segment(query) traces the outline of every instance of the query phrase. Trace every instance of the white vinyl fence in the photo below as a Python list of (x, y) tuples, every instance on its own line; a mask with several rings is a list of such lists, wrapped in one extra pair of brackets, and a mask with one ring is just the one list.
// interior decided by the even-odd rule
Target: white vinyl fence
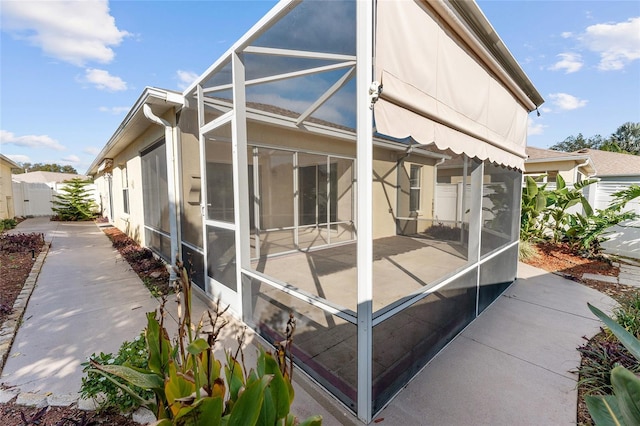
[[(605, 248), (605, 252), (618, 255), (640, 259), (640, 218), (635, 220), (626, 222), (611, 228), (606, 236), (609, 240), (601, 244)], [(603, 180), (591, 186), (595, 186), (595, 199), (590, 199), (594, 209), (605, 209), (610, 203), (613, 198), (612, 194), (616, 192), (628, 188), (631, 182), (611, 181), (605, 181)], [(631, 210), (640, 215), (640, 199), (636, 199), (627, 204), (624, 210)]]
[[(17, 182), (12, 182), (14, 197), (14, 201), (15, 215), (20, 217), (43, 216), (53, 216), (52, 206), (52, 202), (55, 198), (55, 195), (59, 194), (66, 184), (53, 182), (45, 183), (39, 183)], [(98, 192), (95, 184), (90, 184), (87, 187), (96, 202), (99, 203)]]

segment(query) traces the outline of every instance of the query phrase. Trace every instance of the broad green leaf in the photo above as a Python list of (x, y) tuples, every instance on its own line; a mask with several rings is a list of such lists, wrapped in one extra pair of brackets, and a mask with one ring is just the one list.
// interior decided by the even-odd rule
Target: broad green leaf
[(536, 212), (541, 212), (545, 208), (547, 204), (547, 200), (546, 196), (542, 193), (538, 193), (536, 196), (535, 201), (535, 206)]
[(174, 424), (177, 425), (204, 426), (218, 426), (221, 424), (221, 420), (223, 405), (222, 398), (217, 397), (217, 398), (206, 397), (198, 400), (191, 406), (182, 408), (179, 413), (174, 419)]
[(626, 423), (630, 425), (640, 425), (640, 379), (633, 373), (627, 369), (621, 366), (616, 366), (611, 373), (611, 382), (613, 386), (614, 394), (616, 396), (618, 407)]
[(230, 397), (230, 401), (236, 401), (238, 397), (238, 392), (245, 384), (241, 366), (229, 353), (227, 356), (227, 364), (225, 367), (225, 373), (227, 381), (227, 386), (229, 387)]
[(526, 187), (527, 195), (531, 197), (537, 196), (538, 192), (538, 186), (534, 179), (530, 176), (526, 176)]
[(164, 382), (163, 378), (156, 374), (152, 373), (145, 374), (122, 365), (101, 365), (93, 364), (97, 369), (121, 378), (133, 385), (141, 388), (150, 390), (159, 389), (164, 386)]
[(634, 357), (640, 362), (640, 341), (623, 327), (600, 310), (590, 304), (588, 304), (589, 309), (607, 326)]
[(237, 401), (234, 405), (228, 421), (228, 426), (253, 426), (257, 423), (260, 413), (264, 397), (264, 393), (272, 378), (273, 377), (268, 375), (261, 378), (261, 380), (255, 382), (248, 386), (239, 396)]
[(267, 389), (264, 393), (264, 398), (260, 412), (259, 418), (258, 425), (275, 425), (277, 417), (276, 416), (276, 405), (272, 393)]
[(169, 360), (169, 354), (171, 350), (171, 345), (165, 329), (161, 328), (154, 311), (147, 314), (147, 328), (145, 332), (145, 337), (147, 341), (147, 345), (149, 350), (149, 369), (155, 373), (164, 376), (166, 367)]
[(165, 393), (170, 409), (175, 417), (178, 413), (181, 406), (180, 402), (176, 402), (176, 399), (183, 398), (193, 394), (195, 391), (195, 385), (177, 374), (177, 370), (174, 362), (170, 362), (168, 367), (169, 373), (169, 377), (165, 384)]
[(589, 202), (586, 198), (582, 197), (580, 200), (582, 204), (583, 209), (586, 216), (592, 216), (593, 214), (593, 210)]
[(597, 426), (624, 426), (621, 419), (621, 415), (618, 409), (616, 400), (614, 396), (585, 396), (585, 400), (589, 413)]
[(279, 419), (285, 418), (290, 409), (290, 402), (288, 388), (284, 378), (276, 361), (271, 354), (267, 353), (264, 357), (265, 363), (265, 373), (274, 376), (269, 386), (270, 393), (273, 398), (273, 403), (275, 404), (276, 418)]
[(556, 179), (556, 186), (557, 190), (561, 190), (567, 187), (564, 179), (560, 174), (557, 174)]
[(189, 353), (193, 355), (198, 355), (209, 348), (209, 345), (206, 340), (202, 338), (198, 338), (191, 342), (186, 348)]
[(116, 380), (109, 374), (103, 371), (96, 369), (88, 369), (85, 371), (96, 373), (101, 375), (118, 387), (124, 392), (128, 394), (138, 401), (141, 405), (146, 407), (155, 412), (156, 408), (155, 404), (151, 401), (146, 400), (137, 393), (132, 390), (129, 386), (125, 385), (120, 382)]
[(213, 398), (209, 397), (200, 400), (198, 410), (200, 415), (200, 419), (204, 421), (199, 424), (210, 426), (219, 426), (221, 423), (221, 419), (223, 411), (223, 400), (221, 397), (217, 397)]

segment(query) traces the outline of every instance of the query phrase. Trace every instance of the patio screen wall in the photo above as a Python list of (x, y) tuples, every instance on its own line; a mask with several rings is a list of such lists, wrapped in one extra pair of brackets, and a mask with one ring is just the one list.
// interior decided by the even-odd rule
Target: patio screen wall
[[(413, 139), (415, 119), (430, 126), (434, 123), (423, 117), (392, 123), (384, 112), (381, 121), (390, 134), (374, 133), (373, 126), (361, 126), (395, 101), (381, 94), (381, 104), (367, 104), (371, 82), (364, 69), (372, 68), (373, 50), (367, 51), (357, 42), (373, 34), (373, 18), (366, 20), (372, 4), (353, 1), (280, 3), (249, 35), (239, 41), (185, 93), (190, 105), (196, 105), (201, 160), (199, 177), (192, 173), (190, 186), (182, 185), (193, 199), (201, 197), (203, 239), (193, 237), (194, 224), (184, 228), (187, 253), (204, 252), (205, 288), (208, 295), (219, 296), (269, 343), (281, 341), (290, 312), (298, 321), (292, 349), (295, 363), (368, 423), (418, 371), (515, 280), (521, 172), (511, 168), (517, 160), (525, 111), (463, 44), (440, 44), (439, 49), (454, 49), (456, 60), (469, 65), (494, 95), (495, 103), (483, 98), (482, 110), (492, 117), (476, 126), (468, 115), (457, 131), (436, 126), (438, 141)], [(452, 30), (437, 19), (434, 11), (417, 1), (428, 27), (452, 41)], [(469, 106), (453, 80), (442, 84), (463, 110)], [(481, 140), (460, 132), (471, 128), (493, 131)], [(503, 155), (499, 143), (509, 147), (511, 138), (517, 147)], [(202, 185), (198, 197), (192, 189), (198, 178)], [(485, 150), (487, 139), (500, 142)], [(388, 34), (377, 31), (378, 44)], [(454, 150), (445, 143), (452, 136)], [(503, 111), (509, 118), (495, 119)], [(424, 67), (428, 59), (412, 67)], [(404, 37), (415, 28), (403, 30)]]

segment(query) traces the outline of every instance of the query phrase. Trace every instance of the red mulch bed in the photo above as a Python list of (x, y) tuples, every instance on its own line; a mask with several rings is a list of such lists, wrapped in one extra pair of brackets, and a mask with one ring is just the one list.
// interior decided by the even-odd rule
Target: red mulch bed
[(169, 283), (169, 273), (164, 262), (156, 258), (150, 249), (141, 247), (130, 237), (115, 227), (103, 227), (102, 230), (112, 242), (113, 247), (117, 249), (124, 259), (128, 262), (131, 267), (138, 275), (145, 285), (154, 295), (159, 296), (170, 294), (173, 290)]

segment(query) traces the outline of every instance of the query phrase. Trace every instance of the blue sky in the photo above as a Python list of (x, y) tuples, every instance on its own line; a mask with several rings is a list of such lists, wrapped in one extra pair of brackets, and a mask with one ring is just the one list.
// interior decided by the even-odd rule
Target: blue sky
[[(181, 91), (221, 55), (274, 5), (275, 1), (28, 1), (1, 0), (0, 67), (0, 152), (17, 161), (69, 163), (82, 173), (111, 136), (146, 85)], [(626, 121), (640, 122), (640, 1), (501, 1), (479, 0), (480, 7), (547, 102), (540, 109), (541, 117), (530, 113), (529, 146), (547, 147), (581, 131), (586, 137), (598, 134), (607, 137)]]

